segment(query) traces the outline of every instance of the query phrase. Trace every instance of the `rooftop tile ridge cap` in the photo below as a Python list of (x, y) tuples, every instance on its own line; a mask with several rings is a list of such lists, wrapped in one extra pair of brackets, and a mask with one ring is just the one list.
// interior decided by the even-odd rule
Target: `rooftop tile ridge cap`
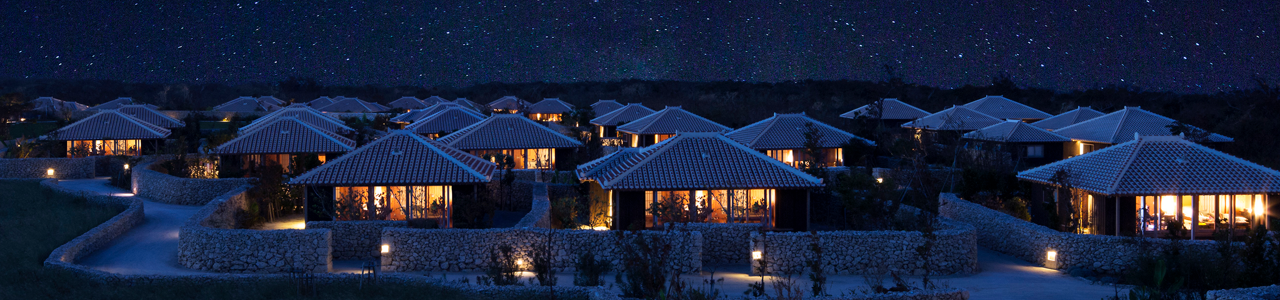
[[(477, 170), (462, 162), (452, 155), (449, 154), (419, 135), (414, 133), (403, 130), (395, 130), (403, 133), (417, 141), (424, 144), (435, 153), (446, 158), (457, 166), (461, 167), (467, 171), (478, 179), (487, 181), (491, 179), (491, 177), (480, 174)], [(494, 164), (490, 161), (483, 161), (488, 164)], [(471, 155), (471, 154), (464, 152), (461, 153), (465, 155)]]
[(1121, 165), (1120, 171), (1115, 175), (1114, 180), (1107, 188), (1104, 192), (1109, 195), (1114, 195), (1121, 181), (1128, 172), (1132, 168), (1132, 164), (1145, 142), (1139, 135), (1135, 140), (1128, 142), (1134, 144), (1132, 149)]
[(779, 160), (771, 157), (757, 150), (752, 149), (744, 145), (722, 135), (718, 135), (714, 137), (732, 146), (742, 150), (749, 154), (769, 163), (786, 171), (798, 176), (802, 179), (819, 185), (823, 184), (823, 180), (815, 177), (796, 168), (786, 164)]
[(615, 184), (628, 175), (632, 173), (641, 166), (646, 164), (660, 154), (666, 152), (670, 147), (666, 146), (674, 143), (678, 140), (682, 140), (686, 137), (683, 135), (677, 135), (652, 145), (636, 150), (635, 154), (625, 159), (630, 160), (637, 160), (630, 164), (625, 170), (607, 181), (601, 182), (602, 187), (606, 185), (611, 186)]
[[(151, 124), (147, 122), (125, 114), (117, 110), (113, 109), (111, 111), (120, 116), (124, 117), (128, 121), (133, 123), (155, 134), (163, 137), (168, 135), (171, 131), (165, 133), (161, 133), (150, 127), (152, 126), (159, 127), (158, 125)], [(165, 129), (163, 130), (169, 131)]]
[[(750, 143), (745, 143), (749, 147), (753, 147), (765, 134), (777, 124), (779, 117), (775, 112), (775, 115), (771, 117), (756, 123), (757, 124), (764, 122), (768, 122), (762, 126), (765, 126), (751, 139)], [(751, 127), (751, 125), (746, 126), (741, 129), (743, 129)]]
[[(471, 134), (475, 132), (477, 127), (492, 122), (499, 115), (491, 115), (491, 116), (484, 118), (480, 121), (462, 128), (450, 134), (437, 138), (441, 143), (452, 147), (452, 145), (467, 137)], [(440, 141), (440, 139), (447, 139), (449, 141)]]

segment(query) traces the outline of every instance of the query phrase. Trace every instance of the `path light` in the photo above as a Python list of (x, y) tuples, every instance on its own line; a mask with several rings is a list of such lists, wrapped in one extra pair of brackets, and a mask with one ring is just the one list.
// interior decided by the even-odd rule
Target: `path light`
[(755, 260), (762, 260), (762, 252), (760, 251), (753, 251), (752, 254), (752, 259)]
[(123, 169), (126, 170), (128, 170), (130, 167), (130, 165), (126, 163), (126, 164), (123, 165)]
[(1046, 263), (1045, 265), (1047, 268), (1056, 269), (1058, 268), (1057, 254), (1057, 250), (1049, 249), (1046, 254)]
[(388, 244), (382, 244), (381, 247), (381, 253), (384, 254), (388, 254), (390, 251), (390, 245)]
[(51, 177), (55, 175), (55, 172), (53, 168), (48, 168), (46, 172), (46, 175)]
[(883, 178), (876, 178), (876, 182), (879, 183), (883, 183)]

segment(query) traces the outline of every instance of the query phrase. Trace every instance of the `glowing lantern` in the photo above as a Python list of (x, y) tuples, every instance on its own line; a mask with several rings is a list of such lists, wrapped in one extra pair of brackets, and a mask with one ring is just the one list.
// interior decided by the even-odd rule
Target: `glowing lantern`
[(55, 175), (55, 172), (53, 168), (48, 168), (46, 172), (47, 176), (51, 176), (51, 177)]
[(382, 254), (386, 254), (390, 252), (390, 245), (388, 244), (382, 244), (381, 247), (381, 252)]
[(752, 254), (752, 259), (755, 260), (762, 260), (762, 252), (760, 251), (753, 251)]

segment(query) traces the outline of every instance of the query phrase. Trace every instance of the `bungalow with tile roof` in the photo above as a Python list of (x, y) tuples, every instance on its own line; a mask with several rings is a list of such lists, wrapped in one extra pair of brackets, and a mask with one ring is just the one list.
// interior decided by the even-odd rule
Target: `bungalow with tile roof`
[(421, 100), (415, 97), (409, 96), (405, 96), (393, 101), (389, 103), (389, 106), (394, 109), (402, 109), (406, 110), (421, 109), (430, 106)]
[(319, 129), (343, 135), (354, 133), (356, 130), (347, 126), (343, 121), (323, 113), (311, 107), (301, 104), (292, 104), (292, 105), (282, 108), (255, 120), (240, 129), (241, 133), (251, 131), (261, 125), (269, 123), (276, 118), (288, 117), (296, 119)]
[(481, 116), (481, 114), (477, 111), (455, 103), (446, 101), (432, 105), (426, 108), (413, 110), (396, 116), (390, 119), (389, 121), (403, 124), (409, 124), (428, 116), (450, 108), (458, 108), (467, 110)]
[(317, 109), (324, 112), (347, 113), (372, 113), (383, 112), (392, 110), (388, 107), (377, 103), (365, 101), (355, 98), (343, 98), (334, 100), (333, 103), (319, 108)]
[(668, 106), (662, 110), (617, 127), (617, 131), (628, 134), (630, 147), (642, 147), (655, 144), (673, 136), (678, 133), (689, 132), (711, 132), (724, 133), (732, 130), (732, 129), (682, 109), (681, 106)]
[[(1133, 139), (1135, 135), (1151, 136), (1174, 135), (1170, 127), (1175, 124), (1175, 120), (1144, 110), (1138, 107), (1126, 107), (1120, 110), (1072, 125), (1060, 128), (1053, 132), (1072, 139), (1076, 143), (1067, 156), (1073, 156), (1087, 153), (1113, 145), (1124, 143)], [(1206, 132), (1197, 128), (1191, 130), (1202, 133), (1203, 137), (1195, 142), (1210, 144), (1232, 142), (1232, 138), (1213, 133)]]
[(288, 105), (288, 102), (280, 99), (273, 96), (261, 96), (257, 98), (258, 102), (270, 105), (277, 107), (282, 107)]
[(619, 139), (627, 144), (632, 140), (629, 136), (619, 136), (617, 129), (618, 126), (626, 124), (653, 114), (655, 111), (646, 107), (639, 103), (631, 103), (620, 108), (599, 116), (591, 120), (590, 123), (596, 126), (595, 133), (603, 139)]
[(452, 205), (457, 201), (475, 201), (480, 189), (490, 181), (497, 165), (486, 160), (407, 131), (394, 130), (389, 134), (290, 180), (290, 184), (306, 186), (307, 221), (392, 220), (435, 219), (442, 228), (452, 227)]
[[(803, 113), (789, 114), (775, 114), (771, 117), (725, 134), (728, 137), (748, 147), (765, 153), (766, 155), (793, 167), (802, 168), (808, 162), (818, 163), (825, 167), (835, 167), (844, 166), (842, 146), (848, 143), (860, 143), (873, 146), (874, 142), (854, 135), (809, 117)], [(813, 131), (818, 147), (820, 148), (817, 159), (810, 158), (806, 145), (808, 139), (805, 135)]]
[(1031, 123), (1034, 126), (1052, 131), (1068, 126), (1072, 125), (1105, 115), (1105, 114), (1087, 106), (1081, 107), (1078, 106), (1076, 109), (1045, 119)]
[(70, 118), (71, 114), (75, 112), (87, 110), (88, 106), (72, 101), (66, 101), (51, 97), (40, 97), (28, 102), (32, 108), (31, 112), (37, 116), (41, 116), (53, 118), (61, 118), (63, 119)]
[(1026, 122), (1033, 122), (1051, 117), (1052, 115), (1002, 96), (989, 95), (964, 105), (963, 106), (999, 119), (1006, 120), (1011, 119)]
[(405, 127), (406, 130), (434, 139), (447, 135), (482, 121), (486, 118), (483, 115), (462, 107), (456, 105), (447, 107), (445, 109), (436, 111), (434, 114), (424, 117)]
[(154, 105), (138, 102), (133, 99), (129, 97), (120, 97), (118, 98), (89, 108), (86, 110), (94, 110), (117, 109), (124, 105), (130, 105), (135, 104), (140, 105), (144, 105), (154, 109), (158, 109), (158, 107)]
[(896, 127), (904, 123), (930, 115), (927, 111), (918, 108), (903, 102), (895, 98), (885, 98), (860, 107), (840, 115), (841, 118), (850, 119), (855, 119), (864, 118), (872, 120), (879, 120), (882, 124), (892, 127)]
[(457, 98), (451, 102), (473, 110), (479, 112), (485, 113), (486, 109), (484, 105), (471, 101), (466, 98)]
[(614, 100), (600, 100), (590, 106), (595, 116), (598, 117), (618, 109), (622, 108), (624, 105)]
[(307, 105), (313, 108), (320, 108), (331, 104), (335, 101), (332, 97), (322, 96), (308, 102)]
[(1018, 120), (1008, 120), (1006, 121), (964, 134), (962, 138), (979, 142), (979, 145), (969, 148), (996, 153), (1008, 153), (1010, 161), (1018, 163), (1019, 169), (1038, 166), (1064, 159), (1067, 151), (1071, 144), (1071, 139)]
[(612, 229), (634, 229), (657, 228), (668, 222), (759, 223), (780, 230), (808, 231), (809, 199), (811, 189), (824, 187), (821, 180), (739, 143), (717, 132), (679, 133), (654, 145), (642, 148), (622, 148), (618, 151), (577, 167), (576, 172), (579, 178), (591, 182), (591, 193), (607, 198)]
[(231, 112), (267, 112), (279, 107), (276, 105), (268, 103), (260, 102), (258, 98), (244, 96), (232, 100), (217, 106), (213, 107), (212, 111)]
[(185, 127), (185, 122), (171, 117), (152, 108), (144, 105), (124, 105), (115, 110), (130, 116), (167, 129), (175, 129)]
[(533, 120), (544, 122), (561, 122), (563, 113), (570, 113), (574, 111), (574, 105), (564, 102), (557, 98), (546, 98), (539, 102), (531, 105), (526, 109), (526, 115)]
[(573, 170), (574, 164), (571, 159), (575, 150), (584, 145), (579, 141), (564, 135), (534, 121), (517, 114), (495, 114), (486, 119), (439, 138), (437, 140), (444, 144), (480, 157), (493, 158), (498, 155), (511, 156), (515, 162), (513, 169)]
[(450, 101), (443, 98), (439, 96), (434, 95), (420, 100), (423, 103), (428, 107), (441, 103), (449, 103)]
[(514, 96), (505, 96), (489, 103), (488, 106), (494, 113), (520, 113), (533, 104)]
[(947, 109), (901, 125), (901, 127), (915, 130), (914, 138), (927, 144), (938, 142), (940, 133), (965, 133), (1001, 123), (1003, 120), (985, 114), (962, 106), (954, 106)]
[(1166, 236), (1170, 229), (1182, 228), (1194, 238), (1210, 238), (1216, 230), (1234, 230), (1239, 233), (1258, 226), (1270, 226), (1269, 219), (1280, 215), (1270, 199), (1280, 192), (1280, 172), (1175, 136), (1140, 136), (1107, 148), (1021, 172), (1016, 176), (1021, 180), (1040, 185), (1039, 191), (1032, 194), (1033, 201), (1058, 201), (1060, 209), (1072, 209), (1080, 218), (1080, 233), (1117, 235)]
[(115, 110), (102, 110), (93, 115), (53, 131), (47, 135), (48, 140), (65, 141), (66, 156), (71, 157), (124, 155), (137, 156), (160, 148), (164, 139), (170, 135), (171, 131), (164, 128)]
[(322, 164), (329, 159), (353, 150), (356, 142), (336, 133), (321, 129), (292, 117), (273, 118), (249, 131), (243, 132), (237, 137), (217, 147), (213, 152), (219, 155), (220, 167), (225, 170), (235, 165), (244, 170), (251, 170), (266, 165), (279, 165), (287, 172), (291, 172), (296, 164), (295, 157), (302, 155), (314, 155)]

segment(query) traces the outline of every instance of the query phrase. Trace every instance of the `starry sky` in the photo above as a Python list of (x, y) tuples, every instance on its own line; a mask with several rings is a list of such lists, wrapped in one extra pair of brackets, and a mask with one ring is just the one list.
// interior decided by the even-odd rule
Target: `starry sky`
[(942, 87), (987, 84), (996, 74), (1007, 73), (1018, 84), (1067, 91), (1117, 84), (1148, 90), (1207, 93), (1253, 87), (1254, 75), (1280, 82), (1279, 6), (1270, 1), (1050, 1), (1032, 5), (1021, 1), (635, 1), (591, 0), (571, 1), (397, 1), (352, 4), (345, 1), (199, 1), (177, 6), (173, 2), (19, 0), (3, 6), (0, 24), (0, 78), (99, 79), (164, 83), (178, 82), (235, 84), (278, 81), (293, 76), (314, 78), (327, 85), (448, 85), (457, 87), (486, 82), (558, 82), (645, 79), (704, 81), (884, 80), (883, 65), (891, 65), (907, 82)]

